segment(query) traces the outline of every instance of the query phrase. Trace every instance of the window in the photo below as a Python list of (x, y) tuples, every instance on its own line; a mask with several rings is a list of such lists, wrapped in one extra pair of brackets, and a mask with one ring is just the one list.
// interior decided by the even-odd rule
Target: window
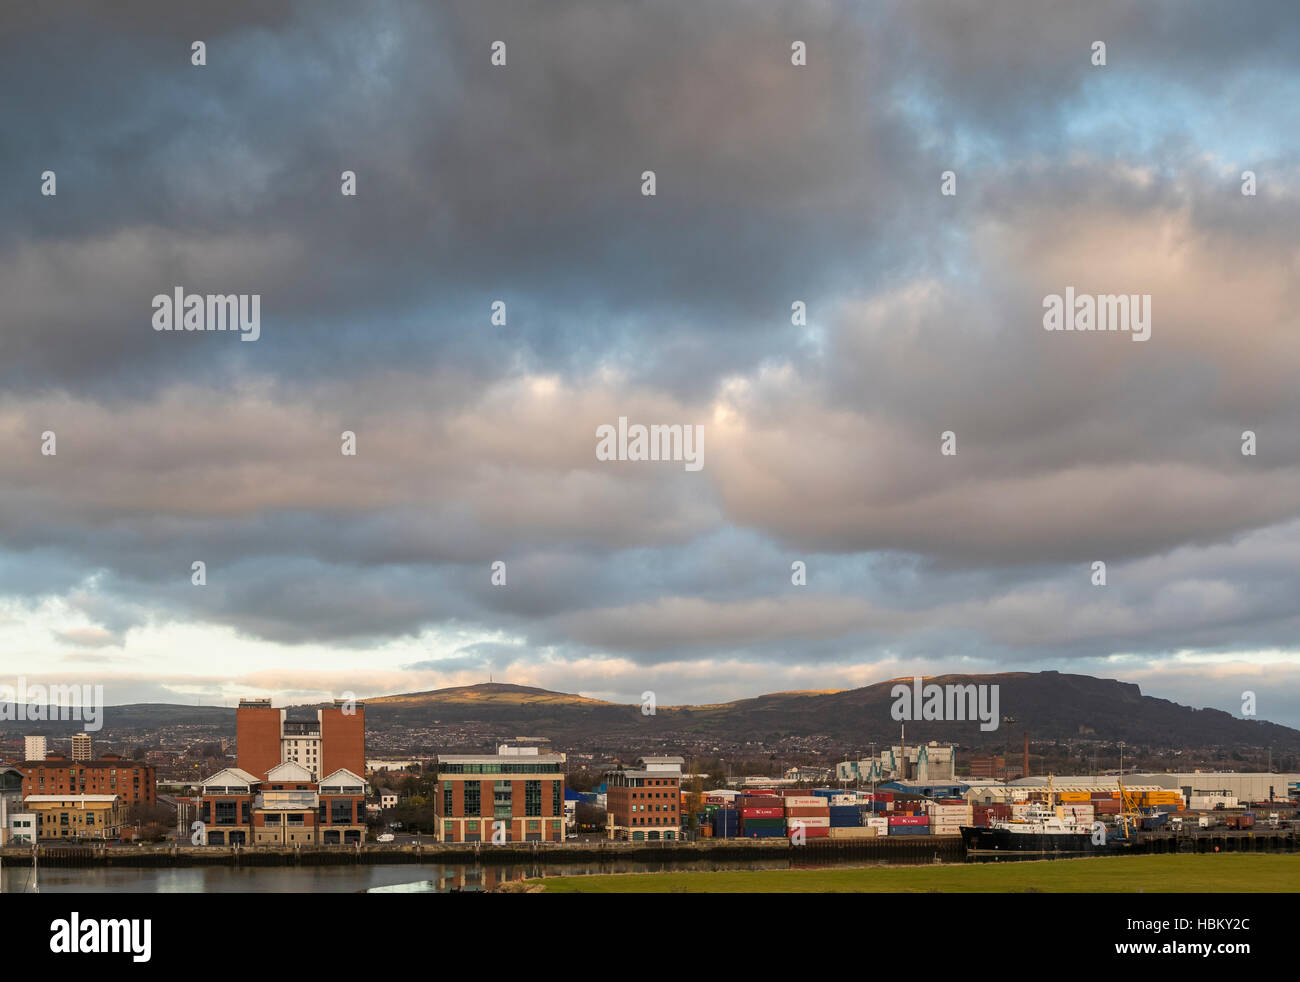
[(563, 809), (561, 799), (561, 781), (552, 781), (552, 814), (557, 815), (561, 814)]
[(481, 815), (481, 784), (476, 781), (470, 781), (465, 784), (464, 792), (465, 800), (464, 815), (477, 817)]
[(512, 797), (512, 786), (509, 780), (496, 780), (494, 784), (494, 805), (493, 818), (498, 819), (508, 819), (512, 817), (513, 804)]
[(453, 785), (451, 781), (445, 781), (443, 793), (443, 815), (449, 815), (453, 814)]
[(525, 815), (530, 817), (542, 815), (541, 780), (527, 780), (525, 784)]

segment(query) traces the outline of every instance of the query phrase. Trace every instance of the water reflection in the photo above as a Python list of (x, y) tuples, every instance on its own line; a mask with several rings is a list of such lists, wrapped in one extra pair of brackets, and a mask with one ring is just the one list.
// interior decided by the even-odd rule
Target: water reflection
[[(537, 877), (673, 871), (721, 871), (883, 866), (896, 864), (860, 859), (846, 861), (775, 858), (742, 861), (692, 862), (618, 860), (556, 864), (412, 864), (250, 868), (215, 867), (143, 868), (42, 868), (39, 875), (41, 893), (101, 893), (122, 892), (167, 893), (433, 892), (438, 893), (487, 891), (506, 881)], [(31, 892), (31, 866), (6, 863), (0, 873), (0, 890), (10, 895)], [(1022, 856), (968, 856), (964, 862), (1013, 862), (1053, 857)]]

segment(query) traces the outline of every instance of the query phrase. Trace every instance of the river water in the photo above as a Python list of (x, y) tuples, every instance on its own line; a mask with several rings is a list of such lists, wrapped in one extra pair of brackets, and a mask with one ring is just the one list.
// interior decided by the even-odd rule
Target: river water
[[(882, 865), (877, 862), (792, 863), (787, 859), (774, 858), (742, 861), (700, 862), (643, 861), (623, 860), (553, 864), (401, 864), (289, 867), (198, 867), (130, 868), (118, 867), (42, 868), (39, 873), (40, 893), (209, 893), (432, 892), (483, 891), (506, 881), (545, 876), (674, 871), (743, 870)], [(0, 891), (15, 894), (31, 892), (32, 874), (30, 865), (7, 861), (0, 873)]]
[[(539, 876), (661, 871), (671, 869), (756, 869), (789, 868), (791, 864), (781, 859), (730, 863), (652, 863), (620, 860), (602, 863), (487, 865), (461, 864), (408, 864), (290, 867), (223, 867), (126, 868), (116, 867), (42, 868), (39, 872), (40, 893), (184, 893), (423, 892), (482, 891), (505, 881)], [(0, 872), (0, 888), (5, 894), (31, 892), (32, 875), (30, 864), (19, 865), (9, 861)]]

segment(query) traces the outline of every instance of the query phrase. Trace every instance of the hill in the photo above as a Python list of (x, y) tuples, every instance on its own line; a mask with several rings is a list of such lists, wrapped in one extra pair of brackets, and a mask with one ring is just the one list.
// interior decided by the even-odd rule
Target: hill
[[(851, 690), (779, 692), (722, 704), (658, 707), (655, 716), (643, 715), (639, 704), (617, 704), (568, 693), (505, 683), (488, 683), (366, 699), (367, 729), (380, 734), (390, 727), (419, 728), (464, 723), (496, 724), (511, 731), (550, 738), (558, 746), (595, 740), (612, 747), (677, 736), (737, 743), (769, 743), (792, 737), (824, 738), (843, 748), (898, 740), (900, 723), (891, 716), (894, 685), (911, 680), (891, 680)], [(1011, 719), (992, 732), (982, 732), (978, 723), (916, 720), (905, 722), (908, 742), (935, 740), (958, 743), (969, 749), (1002, 746), (1028, 732), (1034, 742), (1090, 739), (1172, 747), (1270, 747), (1279, 752), (1300, 752), (1300, 731), (1276, 723), (1238, 718), (1217, 709), (1199, 709), (1143, 694), (1137, 684), (1048, 671), (926, 678), (935, 685), (982, 684), (999, 686), (998, 716)], [(233, 736), (235, 711), (231, 708), (139, 703), (105, 709), (105, 729), (138, 731), (179, 724), (225, 724)], [(31, 732), (38, 726), (17, 721), (0, 706), (0, 733)], [(72, 732), (80, 723), (40, 724), (41, 732)]]

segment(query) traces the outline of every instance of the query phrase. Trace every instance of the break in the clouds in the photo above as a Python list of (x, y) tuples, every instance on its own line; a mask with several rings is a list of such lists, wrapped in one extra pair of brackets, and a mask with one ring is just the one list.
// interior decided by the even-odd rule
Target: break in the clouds
[[(1293, 5), (990, 3), (974, 14), (948, 3), (476, 3), (240, 4), (193, 10), (167, 3), (10, 5), (0, 16), (0, 323), (0, 671), (106, 679), (111, 698), (223, 699), (258, 690), (307, 699), (348, 689), (364, 695), (503, 677), (625, 701), (652, 687), (664, 702), (709, 702), (779, 688), (841, 688), (917, 671), (1055, 668), (1131, 677), (1158, 694), (1237, 712), (1243, 687), (1269, 691), (1260, 715), (1296, 724), (1300, 576), (1300, 280), (1300, 156), (1291, 137), (1300, 122), (1300, 14)], [(175, 290), (261, 296), (261, 338), (150, 330), (151, 298)], [(1065, 291), (1151, 295), (1152, 338), (1042, 330), (1043, 297)], [(703, 427), (704, 468), (595, 458), (595, 428), (619, 420)], [(340, 195), (341, 172), (356, 172), (357, 196)], [(206, 41), (207, 65), (190, 65), (192, 41)], [(807, 66), (790, 64), (794, 40), (807, 44)], [(357, 455), (340, 454), (342, 431), (356, 433)], [(492, 42), (506, 42), (507, 65), (491, 65)], [(45, 170), (57, 173), (57, 195), (39, 193)]]

